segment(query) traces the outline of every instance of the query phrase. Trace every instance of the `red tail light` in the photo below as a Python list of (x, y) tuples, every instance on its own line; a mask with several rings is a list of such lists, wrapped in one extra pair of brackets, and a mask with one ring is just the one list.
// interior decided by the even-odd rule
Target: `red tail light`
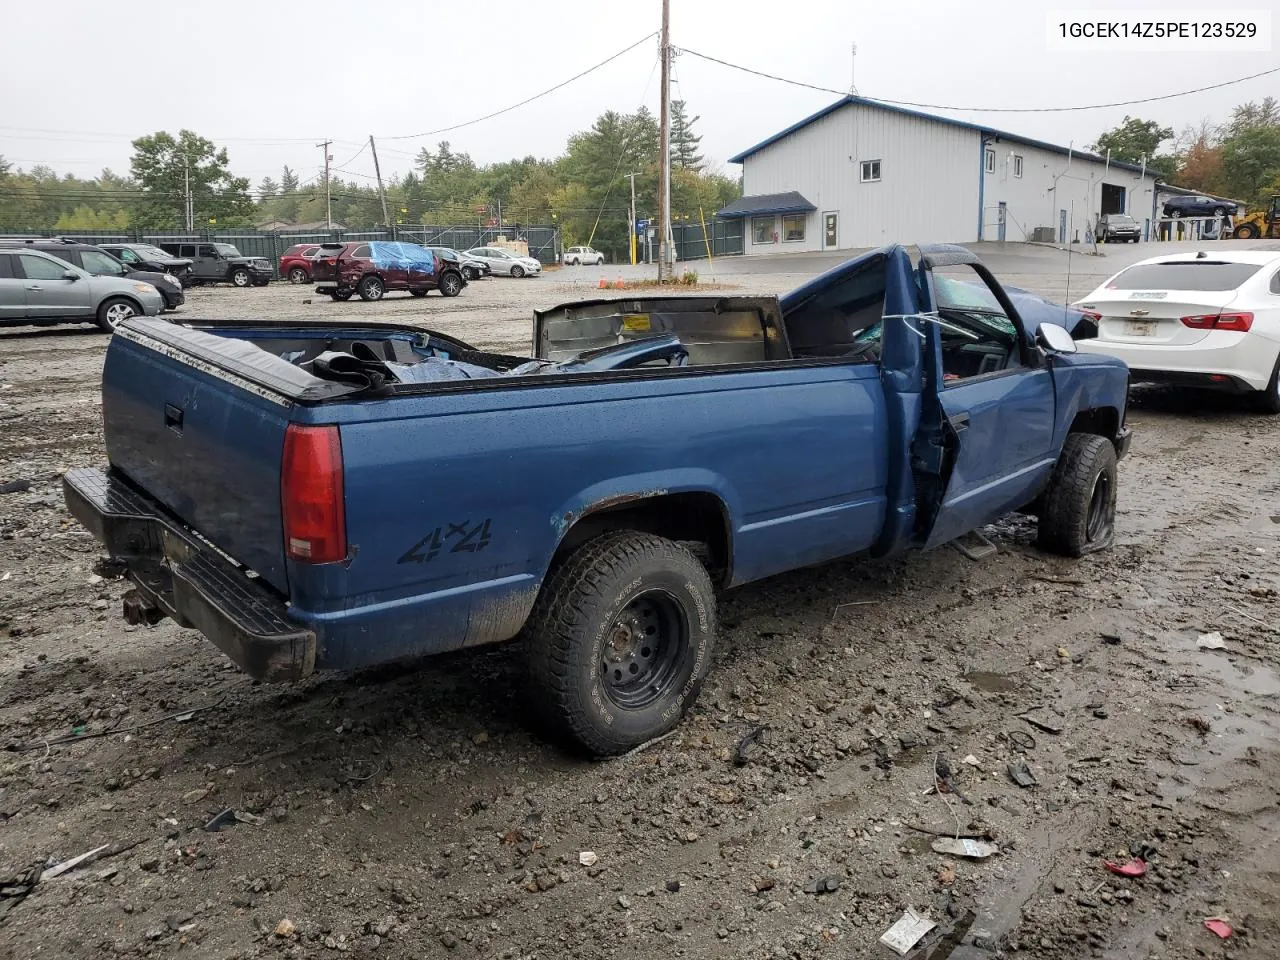
[(342, 449), (337, 426), (306, 426), (291, 424), (287, 427), (284, 443), (281, 488), (282, 510), (286, 555), (292, 559), (313, 563), (338, 562), (347, 556)]
[(1247, 332), (1251, 329), (1254, 315), (1250, 312), (1234, 312), (1218, 314), (1186, 316), (1181, 318), (1181, 323), (1187, 327), (1199, 329), (1211, 329)]
[(1083, 309), (1080, 311), (1084, 318), (1094, 322), (1095, 324), (1100, 322), (1102, 318), (1102, 314), (1096, 311), (1087, 309)]

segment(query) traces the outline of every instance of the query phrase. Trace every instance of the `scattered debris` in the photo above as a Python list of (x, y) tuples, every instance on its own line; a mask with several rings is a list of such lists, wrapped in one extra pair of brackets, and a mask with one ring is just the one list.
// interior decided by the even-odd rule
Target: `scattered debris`
[(879, 600), (862, 600), (860, 601), (851, 601), (838, 604), (835, 608), (832, 617), (832, 623), (839, 615), (841, 610), (845, 608), (850, 607), (879, 604)]
[(1221, 633), (1215, 632), (1200, 635), (1197, 640), (1197, 648), (1205, 650), (1219, 650), (1226, 649), (1227, 644)]
[(589, 851), (584, 851), (579, 854), (578, 859), (580, 864), (585, 867), (590, 867), (595, 866), (599, 859), (596, 853)]
[(734, 748), (732, 761), (735, 766), (745, 766), (752, 758), (747, 749), (753, 746), (758, 746), (763, 733), (767, 729), (766, 725), (761, 724), (752, 727), (740, 738)]
[(274, 929), (275, 937), (286, 938), (293, 936), (296, 930), (295, 925), (289, 918), (282, 918)]
[(1007, 737), (1012, 746), (1019, 750), (1025, 752), (1036, 749), (1037, 743), (1033, 735), (1024, 731), (1018, 730), (1012, 730), (1007, 732)]
[(266, 822), (265, 818), (247, 812), (234, 810), (233, 808), (227, 808), (220, 812), (206, 823), (202, 829), (209, 832), (218, 832), (224, 827), (233, 826), (237, 823), (244, 823), (256, 826), (263, 826)]
[(1213, 933), (1221, 939), (1227, 939), (1233, 935), (1233, 929), (1225, 919), (1217, 917), (1212, 918), (1206, 918), (1203, 922), (1204, 927)]
[(1112, 645), (1120, 645), (1122, 641), (1122, 637), (1120, 635), (1111, 633), (1101, 633), (1100, 636), (1101, 641), (1105, 644)]
[(936, 852), (949, 855), (977, 859), (984, 859), (999, 852), (999, 848), (996, 844), (974, 839), (940, 838), (931, 843), (932, 849)]
[(968, 754), (960, 761), (967, 765), (980, 769), (981, 765), (978, 759), (972, 754)]
[(834, 892), (839, 889), (842, 879), (838, 876), (833, 874), (818, 877), (810, 881), (803, 889), (805, 893), (817, 895)]
[(905, 955), (928, 933), (936, 927), (935, 923), (917, 912), (912, 908), (908, 908), (894, 925), (879, 938), (879, 942), (887, 946), (900, 955)]
[(1023, 714), (1019, 717), (1035, 727), (1051, 734), (1059, 734), (1065, 727), (1063, 720), (1055, 714), (1044, 711)]
[(1197, 716), (1185, 717), (1185, 723), (1201, 733), (1206, 734), (1211, 731), (1211, 725), (1209, 721)]
[(680, 891), (681, 887), (681, 882), (678, 880), (668, 880), (665, 885), (666, 890), (671, 893), (676, 893)]
[(1010, 777), (1013, 782), (1020, 787), (1025, 788), (1037, 786), (1039, 782), (1030, 769), (1028, 765), (1025, 761), (1020, 761), (1008, 764), (1007, 770)]
[(954, 866), (948, 863), (942, 863), (936, 875), (936, 879), (939, 884), (943, 886), (949, 886), (955, 882), (956, 878), (956, 872)]
[(18, 479), (9, 481), (0, 484), (0, 494), (9, 494), (29, 491), (33, 485), (31, 480), (27, 479)]
[(40, 874), (39, 881), (45, 882), (58, 876), (82, 864), (90, 862), (95, 859), (110, 847), (110, 844), (106, 844), (55, 865), (45, 870)]
[(1140, 857), (1137, 857), (1121, 865), (1111, 861), (1102, 861), (1105, 868), (1113, 873), (1127, 877), (1135, 878), (1144, 876), (1147, 871), (1147, 862)]
[(905, 826), (909, 829), (932, 836), (956, 839), (966, 839), (992, 841), (994, 837), (991, 831), (987, 830), (981, 833), (963, 833), (957, 834), (952, 830), (940, 830), (906, 822)]

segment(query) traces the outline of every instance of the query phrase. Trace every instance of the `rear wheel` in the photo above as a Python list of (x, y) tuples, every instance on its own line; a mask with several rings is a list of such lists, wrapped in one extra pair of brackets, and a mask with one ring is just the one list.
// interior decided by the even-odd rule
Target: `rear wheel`
[(381, 299), (385, 291), (384, 285), (380, 278), (375, 275), (369, 275), (362, 279), (357, 289), (358, 293), (362, 300), (369, 301), (377, 301)]
[(442, 295), (446, 297), (457, 297), (463, 288), (463, 281), (461, 275), (451, 271), (444, 274), (441, 278), (439, 284), (439, 288)]
[(1235, 228), (1233, 234), (1234, 238), (1239, 239), (1257, 239), (1260, 235), (1260, 230), (1255, 224), (1249, 223), (1242, 223)]
[(510, 276), (515, 279), (521, 279), (525, 274), (524, 269), (518, 265), (513, 265), (510, 272)]
[(113, 332), (120, 323), (141, 313), (136, 304), (124, 298), (112, 298), (105, 301), (99, 306), (96, 316), (96, 322), (105, 332)]
[(534, 692), (551, 722), (596, 755), (619, 754), (651, 740), (673, 728), (697, 697), (709, 666), (715, 631), (715, 596), (706, 568), (683, 546), (662, 538), (633, 531), (615, 531), (585, 543), (561, 562), (544, 583), (525, 632)]
[(309, 278), (306, 271), (300, 267), (296, 266), (291, 268), (288, 273), (288, 279), (290, 283), (297, 284), (302, 284), (308, 281)]
[(250, 273), (246, 270), (241, 268), (234, 271), (231, 276), (231, 281), (234, 286), (243, 288), (248, 286), (251, 281)]
[(1073, 433), (1067, 437), (1043, 498), (1039, 517), (1038, 544), (1042, 550), (1076, 558), (1108, 547), (1114, 542), (1117, 466), (1115, 447), (1108, 438), (1091, 434)]
[(1182, 214), (1181, 210), (1176, 209), (1171, 212), (1170, 216), (1174, 219), (1182, 219)]
[(1260, 412), (1273, 415), (1280, 414), (1280, 358), (1278, 358), (1268, 385), (1265, 389), (1256, 393), (1255, 398), (1256, 405)]

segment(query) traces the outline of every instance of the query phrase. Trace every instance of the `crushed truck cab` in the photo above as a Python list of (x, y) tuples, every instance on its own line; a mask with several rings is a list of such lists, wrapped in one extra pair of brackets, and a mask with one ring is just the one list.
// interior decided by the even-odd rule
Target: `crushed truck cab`
[(1075, 557), (1113, 541), (1117, 461), (1126, 451), (1127, 368), (1109, 357), (1078, 354), (1066, 329), (1044, 321), (1032, 330), (993, 275), (965, 248), (889, 246), (847, 262), (783, 297), (659, 296), (568, 304), (536, 313), (532, 357), (499, 356), (422, 329), (381, 324), (159, 323), (138, 318), (121, 326), (109, 347), (102, 381), (108, 470), (72, 470), (63, 484), (70, 510), (129, 570), (128, 617), (146, 623), (167, 615), (202, 632), (254, 677), (281, 680), (525, 637), (534, 691), (567, 733), (598, 755), (628, 750), (674, 726), (697, 695), (714, 653), (716, 591), (854, 553), (881, 556), (944, 543), (1018, 509), (1038, 515), (1041, 547)]

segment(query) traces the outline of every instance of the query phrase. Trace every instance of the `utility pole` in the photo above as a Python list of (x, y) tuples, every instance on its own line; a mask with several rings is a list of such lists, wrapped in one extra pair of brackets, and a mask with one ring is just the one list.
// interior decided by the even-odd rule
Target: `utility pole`
[(326, 199), (326, 225), (328, 230), (332, 231), (332, 217), (330, 183), (330, 164), (332, 160), (332, 156), (329, 152), (329, 148), (332, 143), (331, 139), (315, 145), (324, 151), (324, 179)]
[(661, 71), (660, 121), (659, 194), (659, 249), (658, 282), (671, 279), (673, 272), (673, 233), (671, 223), (670, 196), (670, 68), (671, 50), (669, 38), (669, 0), (662, 0), (662, 16), (660, 50)]
[(386, 195), (381, 176), (378, 158), (376, 151), (376, 147), (373, 135), (370, 135), (369, 140), (373, 158), (379, 191), (384, 222), (387, 229), (391, 231), (394, 239), (395, 233), (394, 228), (389, 218)]
[(634, 267), (637, 261), (637, 246), (636, 225), (637, 219), (635, 197), (635, 181), (636, 173), (631, 173), (627, 175), (630, 180), (631, 195), (630, 206), (630, 241), (629, 246), (631, 263)]
[(184, 152), (184, 217), (186, 230), (190, 232), (193, 228), (193, 208), (190, 185), (189, 168), (189, 155)]

